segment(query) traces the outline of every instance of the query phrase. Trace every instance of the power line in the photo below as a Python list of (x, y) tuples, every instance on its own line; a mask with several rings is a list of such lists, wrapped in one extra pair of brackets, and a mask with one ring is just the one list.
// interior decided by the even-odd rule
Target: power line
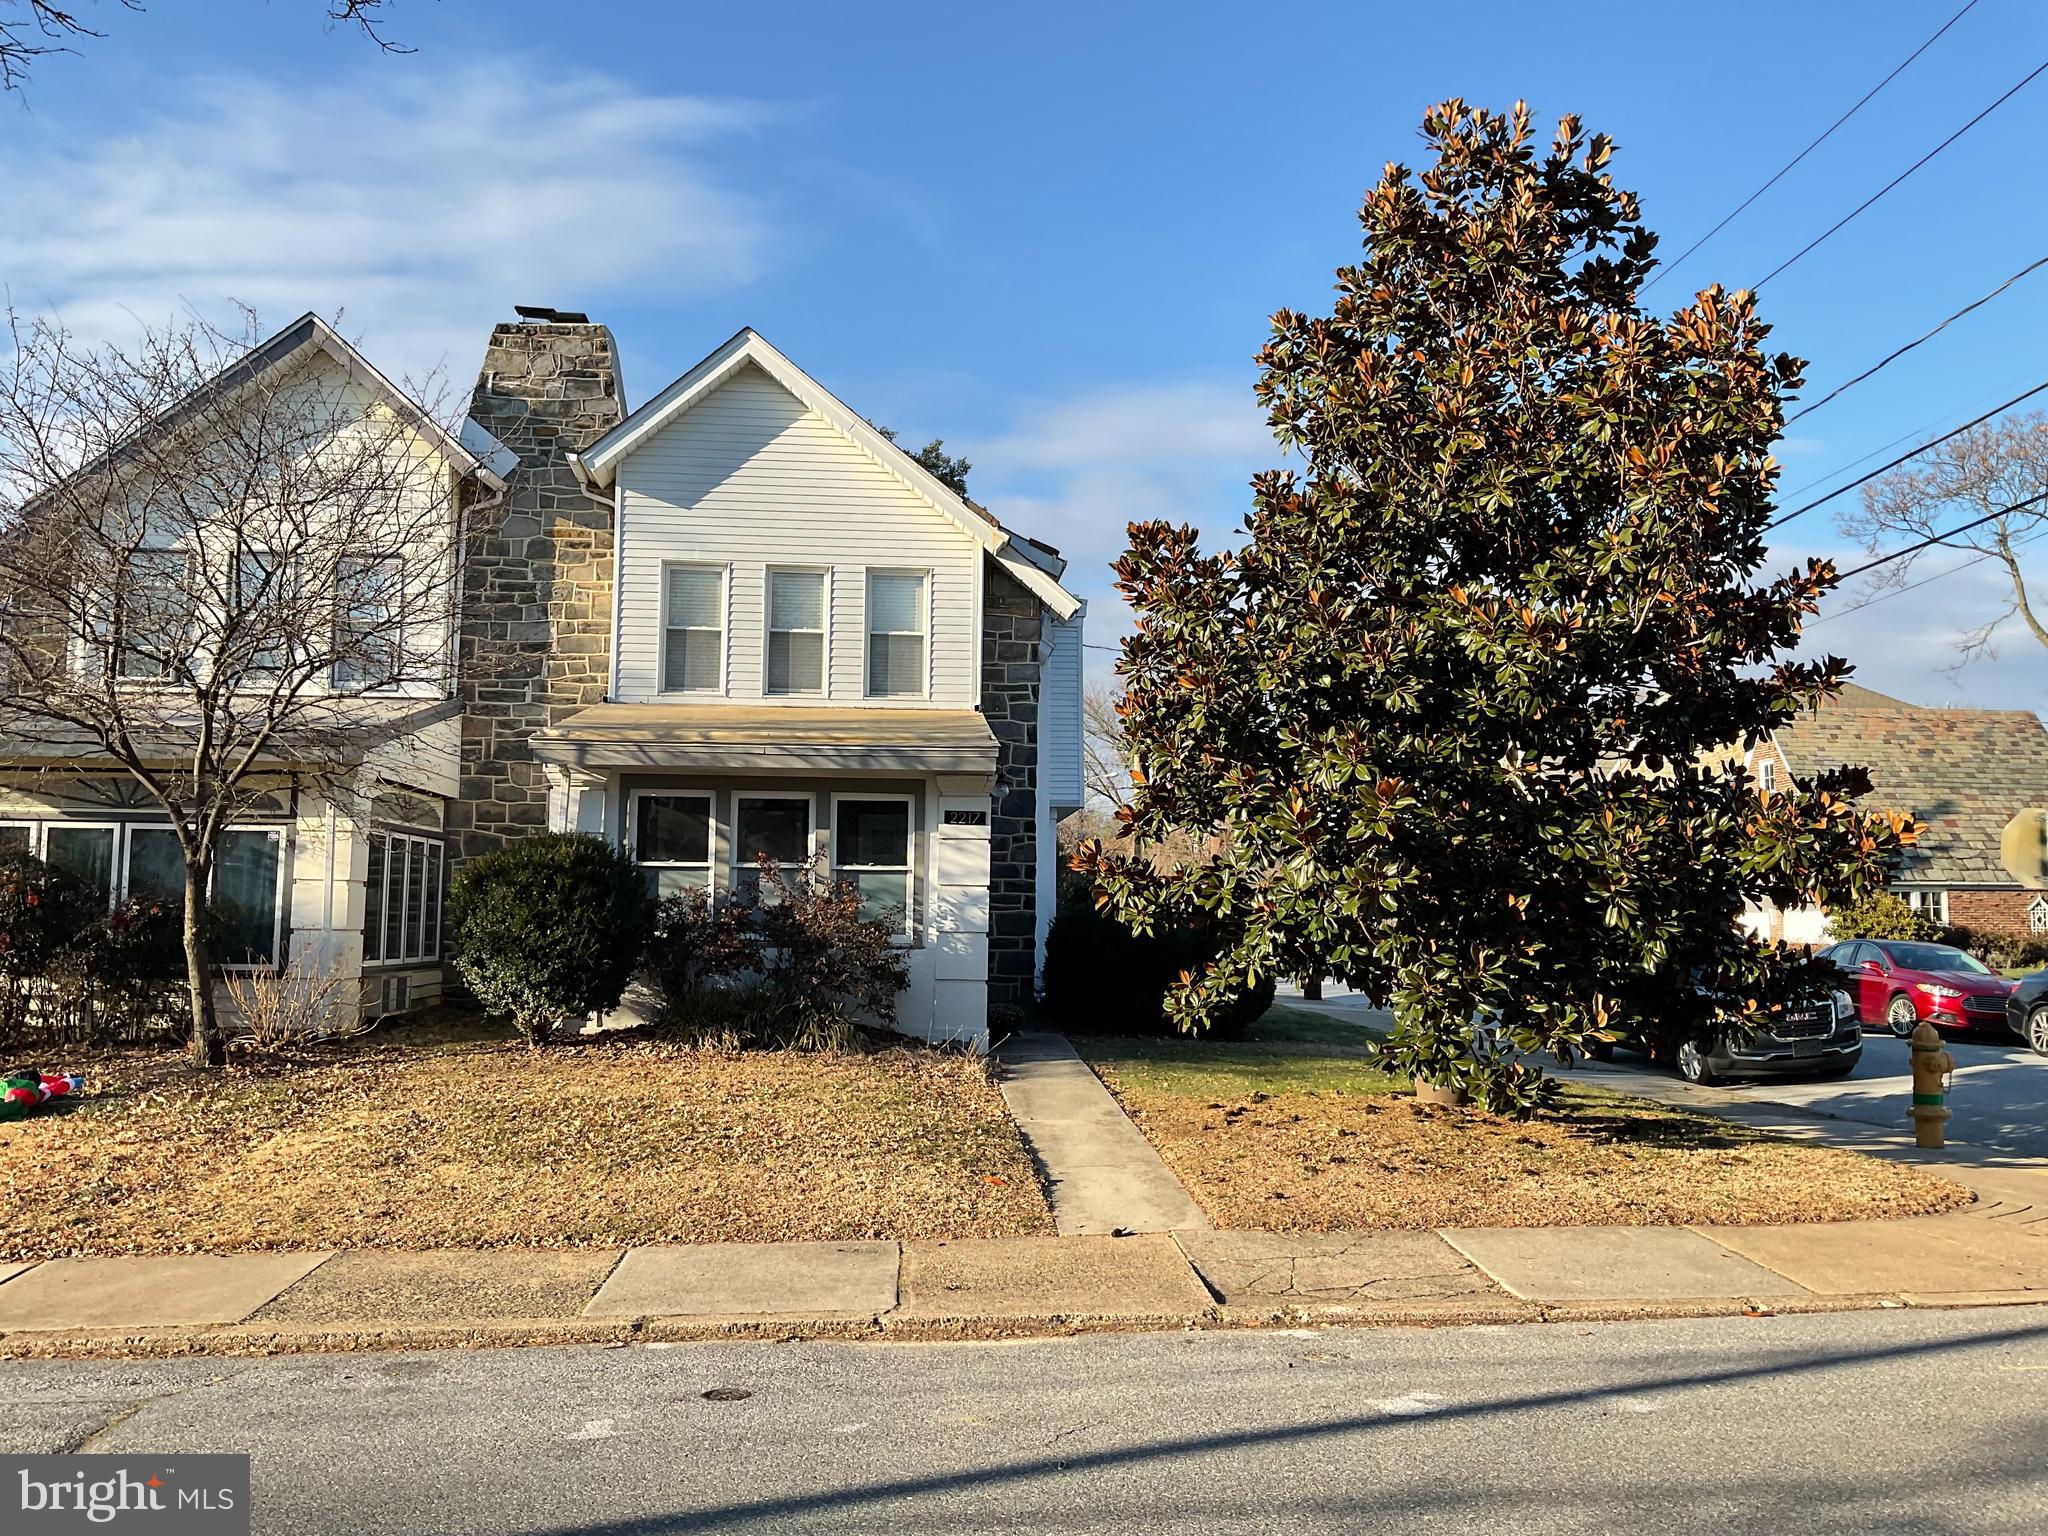
[(1835, 469), (1814, 477), (1783, 493), (1788, 498), (1801, 495), (1902, 444), (1911, 441), (1962, 412), (1976, 409), (1983, 401), (1992, 399), (2021, 380), (2035, 378), (2040, 369), (2029, 369), (2004, 381), (1965, 404), (1942, 413), (1840, 465)]
[(1775, 529), (1861, 486), (1925, 452), (1981, 424), (2004, 411), (2048, 389), (2048, 379), (2017, 395), (1978, 416), (1894, 458), (1838, 488), (1779, 517), (1766, 525), (1767, 530)]
[[(1975, 555), (1953, 566), (1901, 587), (1886, 590), (1811, 621), (1803, 627), (1809, 629), (1903, 595), (1932, 583), (1960, 573), (1993, 558), (1993, 553), (1987, 551)], [(2011, 547), (2016, 550), (2048, 537), (2048, 529), (2013, 542)]]
[(2048, 61), (2044, 61), (2025, 77), (1872, 195), (1750, 287), (1753, 293), (1815, 249), (1941, 153), (2048, 69)]
[(1794, 168), (1859, 111), (1974, 7), (1978, 0), (1969, 0), (1965, 5), (1825, 130), (1673, 261), (1662, 266), (1643, 286), (1644, 293), (1700, 249)]
[(1938, 335), (1950, 325), (2000, 296), (2020, 281), (2048, 263), (2048, 256), (2042, 256), (2014, 274), (1988, 293), (1953, 313), (1924, 334), (1901, 346), (1872, 366), (1839, 386), (1819, 400), (1804, 406), (1785, 420), (1787, 426), (1836, 399), (1843, 393), (1868, 379), (1896, 360)]
[(2020, 511), (2048, 502), (2048, 491), (2043, 491), (1984, 516), (1884, 555), (1839, 575), (1838, 581), (1845, 581), (1897, 560), (1945, 543), (1956, 536)]

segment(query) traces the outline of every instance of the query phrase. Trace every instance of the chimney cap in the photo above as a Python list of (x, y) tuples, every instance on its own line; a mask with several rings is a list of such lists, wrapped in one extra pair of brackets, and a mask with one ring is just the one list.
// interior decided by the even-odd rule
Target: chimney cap
[(586, 312), (559, 310), (551, 307), (515, 304), (515, 312), (521, 319), (558, 324), (589, 324), (589, 318)]

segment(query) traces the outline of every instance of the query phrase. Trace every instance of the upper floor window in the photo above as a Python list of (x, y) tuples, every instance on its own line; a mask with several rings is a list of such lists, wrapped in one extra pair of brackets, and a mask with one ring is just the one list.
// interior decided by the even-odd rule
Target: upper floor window
[(338, 563), (332, 678), (335, 687), (353, 689), (388, 687), (398, 681), (402, 633), (401, 599), (403, 566), (395, 555), (348, 559)]
[(294, 565), (287, 556), (268, 550), (242, 549), (236, 559), (228, 620), (238, 628), (246, 661), (244, 670), (251, 674), (273, 674), (284, 670), (294, 651), (292, 625), (301, 617), (293, 601)]
[(664, 595), (664, 637), (661, 686), (664, 691), (723, 692), (724, 568), (705, 565), (673, 565), (666, 568)]
[(154, 680), (170, 678), (190, 634), (191, 604), (188, 559), (182, 551), (164, 548), (140, 548), (129, 553), (115, 602), (115, 654), (117, 675), (125, 679)]
[(768, 575), (768, 642), (766, 664), (766, 691), (771, 694), (815, 694), (824, 692), (826, 577), (821, 570), (769, 570)]
[(926, 692), (926, 573), (874, 571), (867, 577), (867, 694), (877, 697), (920, 697)]
[(1777, 763), (1774, 758), (1764, 757), (1758, 761), (1758, 781), (1760, 789), (1766, 794), (1775, 793), (1777, 786)]

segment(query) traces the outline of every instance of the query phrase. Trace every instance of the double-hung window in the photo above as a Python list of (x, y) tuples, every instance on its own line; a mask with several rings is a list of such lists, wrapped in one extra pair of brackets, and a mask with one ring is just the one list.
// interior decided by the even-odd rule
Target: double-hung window
[(768, 627), (765, 692), (776, 695), (823, 693), (826, 643), (826, 577), (823, 571), (771, 569), (767, 574)]
[(188, 557), (182, 550), (148, 547), (130, 551), (120, 576), (114, 604), (115, 675), (128, 680), (169, 680), (188, 648), (192, 615)]
[(799, 870), (811, 858), (814, 804), (811, 796), (787, 794), (740, 794), (735, 797), (733, 841), (733, 885), (736, 890), (758, 890), (761, 859), (780, 865), (785, 882), (801, 878)]
[(632, 799), (633, 858), (643, 869), (651, 892), (659, 899), (694, 889), (710, 892), (712, 885), (712, 796), (708, 793), (668, 793), (636, 792)]
[(276, 674), (286, 667), (294, 647), (293, 623), (303, 621), (292, 600), (293, 568), (288, 556), (267, 550), (244, 548), (237, 555), (228, 621), (235, 626), (240, 643), (237, 647), (245, 673), (258, 677)]
[(369, 834), (365, 898), (364, 955), (365, 964), (424, 963), (438, 959), (441, 923), (443, 848), (441, 840), (411, 834), (378, 832)]
[(666, 692), (724, 692), (724, 642), (725, 568), (711, 565), (669, 565), (664, 572), (663, 617), (662, 690)]
[(863, 917), (886, 921), (898, 936), (910, 932), (910, 897), (912, 878), (911, 798), (907, 796), (834, 796), (832, 850), (833, 880), (853, 884), (861, 893)]
[(396, 556), (346, 558), (338, 563), (332, 674), (334, 687), (346, 689), (372, 689), (388, 687), (398, 681), (403, 639), (402, 589), (404, 563)]
[(926, 691), (927, 654), (927, 573), (872, 571), (867, 575), (867, 694), (873, 697), (922, 697)]

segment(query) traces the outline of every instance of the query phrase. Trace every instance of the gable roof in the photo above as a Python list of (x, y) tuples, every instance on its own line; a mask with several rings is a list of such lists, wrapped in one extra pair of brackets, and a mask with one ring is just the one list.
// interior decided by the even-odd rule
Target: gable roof
[(1015, 536), (984, 508), (958, 495), (749, 327), (744, 328), (593, 443), (568, 457), (578, 476), (593, 492), (611, 488), (620, 464), (639, 446), (749, 365), (756, 366), (808, 408), (816, 412), (980, 546), (1062, 620), (1080, 611), (1081, 601), (1059, 584), (1065, 565), (1048, 547)]
[(308, 312), (254, 347), (216, 380), (216, 385), (230, 385), (247, 376), (278, 365), (308, 346), (318, 349), (424, 435), (449, 460), (502, 492), (518, 462), (518, 456), (472, 419), (464, 417), (459, 434), (451, 433), (413, 398), (406, 393), (318, 315)]
[(1928, 824), (1917, 846), (1906, 851), (1895, 879), (1904, 883), (2013, 886), (2019, 883), (2002, 858), (2001, 837), (2006, 826), (2020, 811), (2048, 805), (2048, 730), (2031, 711), (1927, 708), (1851, 685), (1839, 696), (1781, 726), (1773, 738), (1792, 773), (1800, 779), (1846, 763), (1868, 766), (1874, 784), (1871, 800), (1888, 808), (1907, 811)]

